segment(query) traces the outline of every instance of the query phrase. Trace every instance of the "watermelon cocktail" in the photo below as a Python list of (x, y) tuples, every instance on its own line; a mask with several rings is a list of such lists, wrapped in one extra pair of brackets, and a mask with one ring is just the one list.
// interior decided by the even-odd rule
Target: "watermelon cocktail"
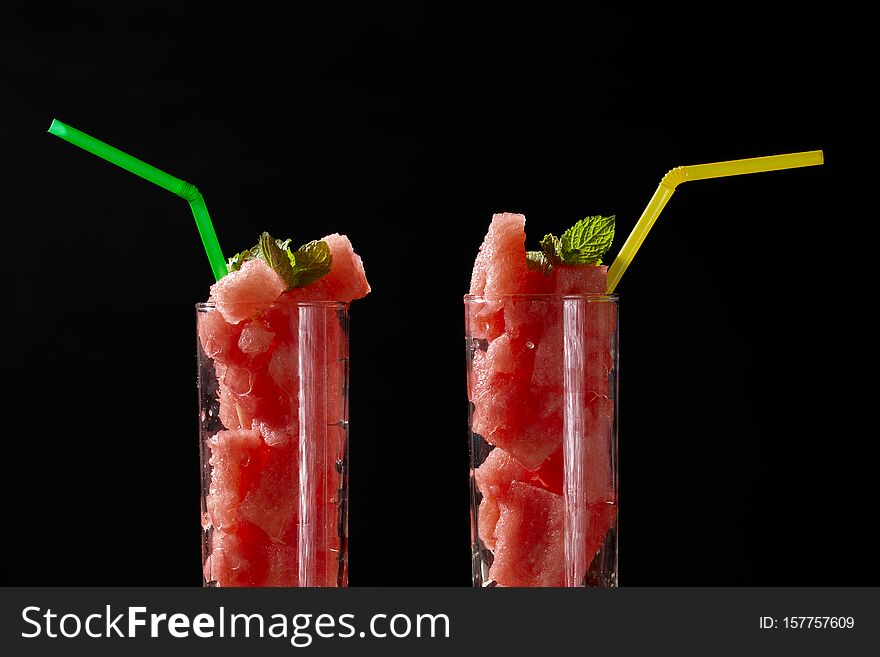
[(558, 238), (548, 234), (541, 242), (541, 252), (525, 252), (525, 216), (515, 214), (495, 214), (474, 265), (470, 294), (465, 297), (471, 463), (473, 580), (475, 586), (617, 586), (617, 480), (616, 453), (617, 297), (605, 293), (607, 267), (597, 264), (613, 238), (613, 217), (588, 217)]
[(209, 302), (197, 306), (202, 474), (203, 581), (206, 586), (347, 586), (348, 303), (370, 292), (361, 260), (345, 236), (333, 234), (295, 250), (263, 233), (257, 246), (230, 259), (229, 273), (212, 286)]

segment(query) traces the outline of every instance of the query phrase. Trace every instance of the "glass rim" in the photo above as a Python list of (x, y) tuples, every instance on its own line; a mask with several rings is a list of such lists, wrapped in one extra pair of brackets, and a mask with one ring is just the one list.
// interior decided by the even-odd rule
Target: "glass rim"
[[(290, 303), (290, 305), (296, 306), (332, 308), (341, 309), (346, 309), (351, 305), (347, 302), (339, 301), (298, 301)], [(217, 306), (215, 302), (199, 302), (195, 304), (196, 311), (203, 311), (216, 310)]]
[(587, 293), (565, 294), (543, 293), (509, 293), (507, 294), (498, 294), (478, 295), (466, 294), (463, 298), (465, 303), (487, 301), (505, 301), (510, 300), (515, 301), (524, 300), (547, 301), (572, 300), (602, 301), (615, 302), (619, 301), (619, 295), (612, 293)]

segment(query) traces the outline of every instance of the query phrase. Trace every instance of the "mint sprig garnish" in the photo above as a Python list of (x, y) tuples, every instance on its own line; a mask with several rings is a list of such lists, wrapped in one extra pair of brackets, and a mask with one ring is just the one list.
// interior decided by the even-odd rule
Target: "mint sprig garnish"
[(288, 258), (296, 279), (295, 287), (302, 287), (320, 278), (330, 272), (332, 264), (332, 255), (326, 241), (318, 240), (307, 243), (294, 252), (287, 251)]
[(572, 265), (583, 264), (600, 265), (602, 258), (611, 246), (614, 238), (615, 220), (615, 215), (607, 217), (596, 215), (583, 219), (563, 233), (559, 240), (559, 247), (563, 263)]
[(269, 233), (263, 233), (260, 237), (259, 247), (261, 256), (272, 269), (287, 285), (288, 290), (296, 286), (296, 276), (293, 272), (293, 267), (290, 266), (290, 260), (286, 255), (290, 252), (281, 247), (272, 237)]
[(264, 232), (256, 245), (233, 256), (228, 261), (229, 272), (237, 271), (247, 260), (260, 259), (266, 262), (281, 278), (289, 289), (303, 287), (319, 279), (331, 271), (332, 257), (328, 244), (324, 240), (311, 241), (293, 252), (290, 248), (291, 239), (279, 240)]
[(545, 276), (549, 276), (553, 265), (547, 258), (542, 251), (527, 251), (526, 254), (527, 266), (529, 270), (542, 272)]
[(546, 234), (539, 244), (541, 251), (527, 251), (527, 265), (530, 270), (541, 271), (548, 277), (554, 265), (600, 265), (602, 258), (611, 246), (614, 238), (615, 215), (607, 216), (596, 215), (584, 218), (567, 230), (559, 238), (552, 234)]
[(244, 262), (259, 257), (253, 253), (258, 248), (256, 247), (252, 250), (245, 250), (229, 258), (227, 262), (227, 267), (230, 273), (239, 270)]

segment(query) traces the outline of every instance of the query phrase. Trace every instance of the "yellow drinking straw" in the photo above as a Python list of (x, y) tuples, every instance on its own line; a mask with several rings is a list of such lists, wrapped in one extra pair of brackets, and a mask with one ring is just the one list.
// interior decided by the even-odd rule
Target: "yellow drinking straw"
[(820, 165), (824, 163), (823, 150), (803, 152), (677, 167), (672, 169), (664, 176), (650, 201), (608, 271), (607, 278), (607, 293), (612, 293), (665, 205), (679, 184), (691, 180), (696, 180)]

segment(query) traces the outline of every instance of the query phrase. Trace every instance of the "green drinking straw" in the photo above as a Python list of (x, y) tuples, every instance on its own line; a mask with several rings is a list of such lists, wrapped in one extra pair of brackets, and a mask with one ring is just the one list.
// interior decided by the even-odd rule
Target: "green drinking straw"
[(48, 132), (151, 182), (177, 195), (189, 203), (205, 250), (215, 278), (219, 280), (228, 273), (225, 259), (220, 246), (203, 197), (196, 187), (163, 171), (57, 120), (53, 119)]

